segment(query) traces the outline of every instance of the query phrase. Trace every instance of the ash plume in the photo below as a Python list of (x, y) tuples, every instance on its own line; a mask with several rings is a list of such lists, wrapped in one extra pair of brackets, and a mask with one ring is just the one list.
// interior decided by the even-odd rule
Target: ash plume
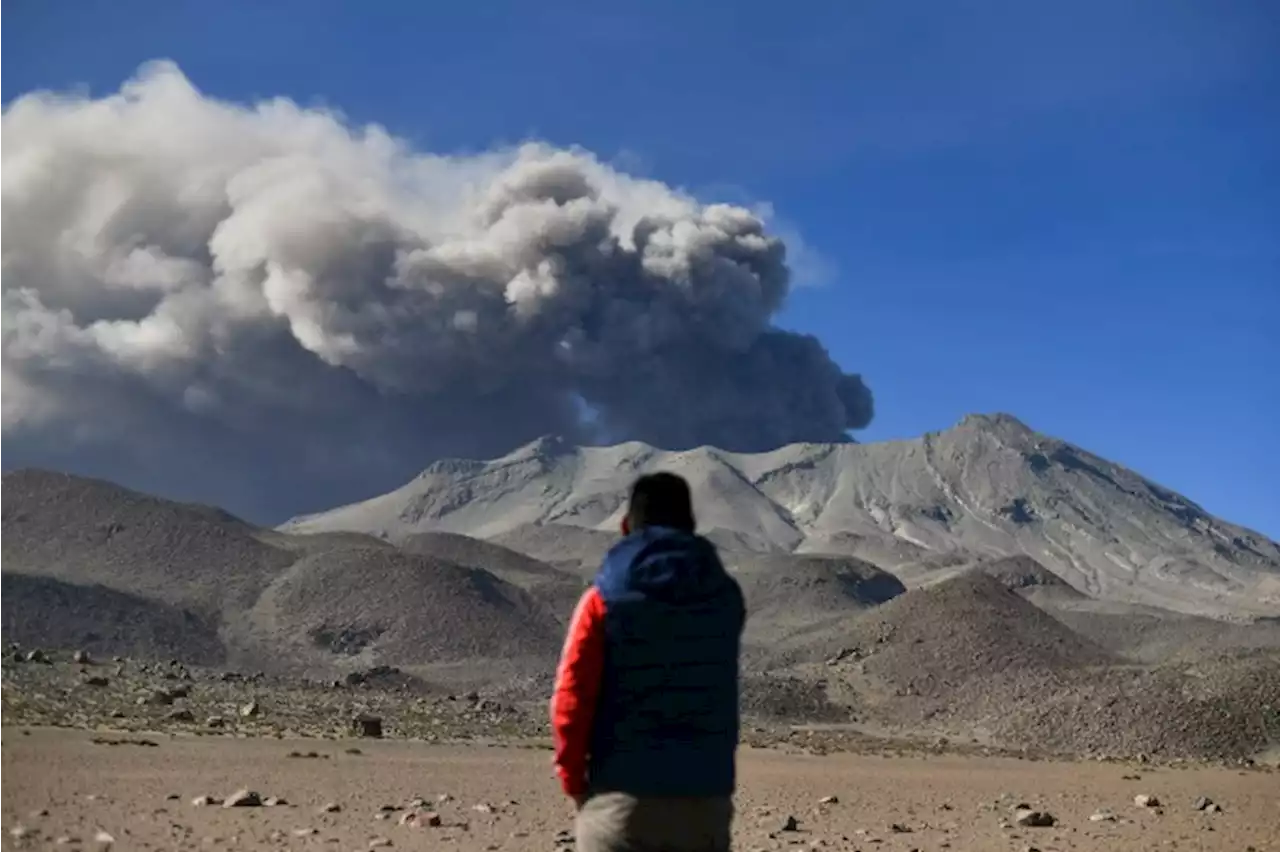
[(636, 439), (673, 449), (705, 444), (749, 452), (798, 441), (837, 441), (872, 418), (871, 394), (858, 376), (843, 373), (815, 338), (781, 330), (770, 323), (790, 290), (785, 248), (760, 215), (740, 206), (702, 203), (667, 185), (622, 174), (585, 151), (532, 144), (465, 157), (416, 152), (378, 127), (351, 128), (339, 115), (277, 99), (246, 106), (217, 101), (197, 91), (173, 64), (148, 64), (117, 93), (105, 97), (39, 92), (16, 99), (3, 114), (3, 418), (6, 468), (40, 463), (270, 516), (368, 495), (442, 456), (493, 456), (546, 433), (579, 441)]

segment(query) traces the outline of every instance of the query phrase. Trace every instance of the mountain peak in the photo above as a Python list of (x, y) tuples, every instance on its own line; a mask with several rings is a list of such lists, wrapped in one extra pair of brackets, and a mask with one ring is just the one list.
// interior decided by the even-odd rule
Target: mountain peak
[(1280, 613), (1280, 545), (1192, 509), (1189, 502), (1121, 467), (1034, 430), (1009, 413), (970, 414), (953, 428), (918, 439), (842, 447), (839, 452), (814, 452), (815, 444), (767, 453), (716, 453), (710, 448), (670, 452), (633, 441), (611, 447), (580, 447), (562, 436), (546, 435), (494, 461), (436, 462), (427, 475), (389, 495), (290, 522), (283, 529), (300, 532), (346, 531), (384, 533), (393, 541), (418, 532), (446, 531), (486, 538), (507, 534), (530, 525), (560, 525), (595, 531), (612, 530), (635, 476), (655, 470), (678, 472), (690, 482), (702, 526), (724, 547), (750, 553), (809, 552), (864, 558), (887, 569), (923, 573), (983, 556), (1030, 556), (1078, 590), (1094, 596), (1219, 616)]
[(578, 447), (561, 435), (555, 434), (548, 434), (539, 437), (507, 454), (506, 458), (551, 458), (575, 451)]
[(1029, 434), (1035, 431), (1028, 426), (1015, 416), (1004, 412), (995, 412), (991, 413), (972, 413), (965, 415), (957, 425), (963, 427), (987, 430), (1011, 430)]

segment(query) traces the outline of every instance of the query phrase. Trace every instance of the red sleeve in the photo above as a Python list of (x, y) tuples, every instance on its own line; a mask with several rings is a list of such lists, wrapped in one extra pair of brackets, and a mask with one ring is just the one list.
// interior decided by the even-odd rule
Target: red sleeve
[(604, 618), (606, 606), (597, 589), (593, 586), (581, 598), (572, 617), (557, 670), (555, 687), (551, 705), (551, 722), (555, 748), (554, 765), (566, 795), (575, 796), (586, 793), (588, 755), (604, 657)]

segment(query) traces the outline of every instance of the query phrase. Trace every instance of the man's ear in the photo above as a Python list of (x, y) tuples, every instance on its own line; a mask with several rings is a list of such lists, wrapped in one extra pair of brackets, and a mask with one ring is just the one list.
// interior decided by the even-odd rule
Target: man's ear
[(625, 537), (630, 535), (631, 531), (629, 517), (624, 515), (621, 521), (620, 526), (621, 534)]

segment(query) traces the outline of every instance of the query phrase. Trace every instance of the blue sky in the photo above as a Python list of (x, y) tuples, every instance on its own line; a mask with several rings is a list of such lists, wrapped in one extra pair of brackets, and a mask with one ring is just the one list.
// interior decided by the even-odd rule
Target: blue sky
[(356, 122), (376, 121), (425, 150), (474, 151), (531, 137), (586, 147), (630, 169), (717, 199), (767, 201), (821, 258), (800, 259), (811, 284), (795, 293), (781, 323), (820, 336), (843, 367), (861, 372), (876, 393), (878, 416), (861, 440), (908, 436), (946, 427), (970, 411), (1010, 411), (1035, 427), (1128, 465), (1235, 521), (1280, 538), (1280, 322), (1280, 5), (1265, 1), (1017, 2), (595, 2), (111, 2), (57, 3), (11, 0), (4, 5), (3, 99), (40, 87), (113, 90), (145, 60), (170, 57), (210, 95), (240, 100), (277, 95), (338, 108)]

